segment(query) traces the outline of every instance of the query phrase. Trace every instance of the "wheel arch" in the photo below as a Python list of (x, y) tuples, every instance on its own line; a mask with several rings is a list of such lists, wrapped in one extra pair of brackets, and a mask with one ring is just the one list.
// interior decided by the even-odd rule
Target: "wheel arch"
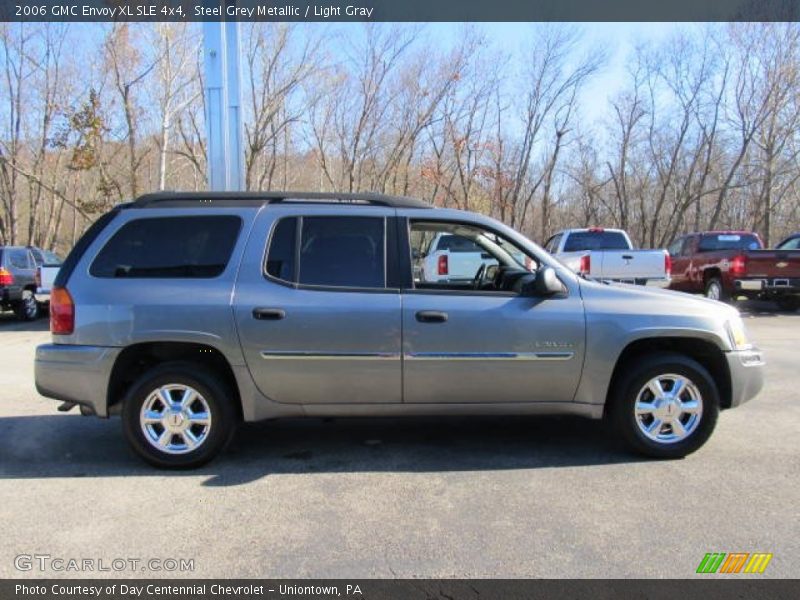
[(622, 350), (615, 364), (607, 391), (605, 406), (606, 412), (610, 405), (611, 396), (615, 391), (615, 386), (622, 376), (626, 367), (635, 361), (652, 354), (660, 352), (672, 352), (686, 356), (696, 361), (708, 371), (717, 386), (720, 397), (720, 408), (730, 408), (732, 399), (731, 377), (727, 361), (723, 350), (716, 344), (710, 340), (693, 337), (670, 336), (666, 337), (647, 337), (633, 340)]
[(238, 418), (242, 418), (242, 402), (239, 387), (231, 364), (220, 350), (210, 345), (192, 342), (160, 341), (156, 342), (141, 342), (126, 347), (118, 354), (111, 371), (107, 391), (107, 404), (112, 414), (112, 408), (119, 409), (126, 392), (135, 381), (149, 369), (165, 362), (174, 361), (185, 361), (194, 363), (217, 372), (233, 395), (234, 404)]

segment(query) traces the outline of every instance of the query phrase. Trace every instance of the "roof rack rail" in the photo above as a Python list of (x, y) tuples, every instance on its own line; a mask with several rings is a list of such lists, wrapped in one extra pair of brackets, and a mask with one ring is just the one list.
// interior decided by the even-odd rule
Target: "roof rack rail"
[(260, 206), (264, 204), (271, 204), (296, 202), (313, 203), (333, 203), (343, 205), (362, 205), (366, 204), (396, 208), (433, 208), (430, 204), (417, 199), (400, 196), (392, 196), (375, 193), (296, 192), (285, 191), (281, 192), (270, 191), (266, 192), (200, 192), (159, 192), (142, 195), (130, 204), (130, 208), (180, 207), (188, 204), (208, 207), (219, 206)]

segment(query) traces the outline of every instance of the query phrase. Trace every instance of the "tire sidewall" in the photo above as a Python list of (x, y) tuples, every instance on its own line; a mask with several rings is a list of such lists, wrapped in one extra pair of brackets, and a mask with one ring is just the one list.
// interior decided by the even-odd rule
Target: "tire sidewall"
[[(640, 453), (657, 458), (680, 458), (697, 450), (708, 440), (716, 425), (720, 407), (719, 393), (716, 385), (707, 370), (694, 360), (680, 354), (661, 354), (641, 360), (634, 365), (629, 375), (622, 380), (616, 388), (614, 403), (612, 407), (612, 417), (617, 429), (629, 446)], [(679, 442), (667, 444), (655, 442), (647, 437), (639, 428), (635, 414), (635, 405), (638, 394), (647, 382), (657, 376), (669, 373), (682, 375), (688, 378), (697, 387), (702, 399), (702, 414), (698, 428), (687, 438)]]
[(29, 290), (24, 290), (22, 298), (15, 307), (16, 316), (20, 319), (26, 321), (31, 321), (36, 319), (39, 314), (39, 307), (32, 292)]
[[(150, 370), (143, 375), (132, 385), (125, 398), (122, 410), (122, 423), (125, 436), (136, 454), (150, 464), (160, 468), (177, 469), (195, 468), (208, 462), (221, 452), (230, 440), (235, 429), (236, 415), (232, 402), (233, 396), (224, 384), (213, 375), (203, 372), (204, 367), (190, 363), (176, 362), (163, 364)], [(145, 401), (152, 392), (159, 387), (167, 384), (184, 384), (196, 389), (204, 398), (208, 404), (211, 415), (212, 426), (207, 439), (195, 450), (182, 454), (168, 454), (159, 451), (148, 442), (140, 425), (140, 412)]]
[(712, 277), (707, 283), (705, 289), (705, 297), (711, 299), (709, 292), (712, 286), (716, 286), (719, 291), (718, 298), (715, 298), (716, 301), (724, 302), (728, 299), (722, 284), (721, 280), (717, 277)]

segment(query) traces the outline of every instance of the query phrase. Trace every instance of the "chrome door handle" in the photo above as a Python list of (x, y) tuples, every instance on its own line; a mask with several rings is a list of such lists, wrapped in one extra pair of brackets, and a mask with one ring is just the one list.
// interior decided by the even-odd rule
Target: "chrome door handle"
[(276, 308), (257, 307), (252, 310), (253, 317), (258, 320), (280, 320), (285, 318), (286, 314), (284, 310)]
[(442, 323), (447, 321), (448, 317), (447, 313), (438, 311), (420, 311), (416, 313), (416, 320), (421, 323)]

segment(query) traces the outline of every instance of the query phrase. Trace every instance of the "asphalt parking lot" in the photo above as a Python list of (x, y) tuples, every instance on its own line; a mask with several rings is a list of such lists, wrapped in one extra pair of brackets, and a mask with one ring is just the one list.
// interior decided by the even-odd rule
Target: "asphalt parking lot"
[(93, 573), (17, 571), (13, 559), (23, 553), (82, 559), (194, 559), (194, 573), (119, 571), (118, 576), (274, 577), (691, 577), (706, 552), (772, 552), (774, 556), (763, 577), (796, 577), (800, 570), (800, 350), (800, 317), (753, 303), (744, 306), (751, 337), (765, 350), (768, 362), (766, 388), (756, 400), (722, 415), (713, 438), (698, 452), (681, 461), (644, 461), (620, 451), (601, 423), (568, 418), (388, 419), (283, 421), (243, 426), (227, 455), (201, 470), (180, 474), (159, 472), (141, 464), (127, 448), (118, 419), (103, 420), (56, 412), (56, 403), (39, 397), (33, 386), (34, 346), (49, 339), (46, 320), (19, 324), (5, 313), (0, 319), (0, 577), (89, 576)]

